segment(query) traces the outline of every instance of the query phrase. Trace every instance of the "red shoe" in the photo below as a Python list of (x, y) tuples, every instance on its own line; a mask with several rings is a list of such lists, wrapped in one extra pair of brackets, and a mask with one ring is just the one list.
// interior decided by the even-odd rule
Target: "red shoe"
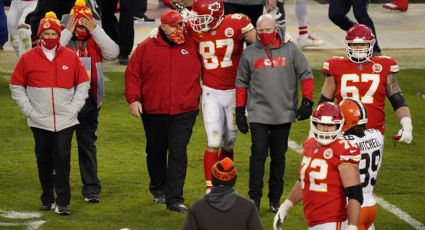
[(391, 10), (397, 10), (403, 12), (407, 11), (408, 7), (408, 1), (406, 0), (395, 0), (395, 1), (388, 3), (384, 4), (383, 7), (384, 8)]

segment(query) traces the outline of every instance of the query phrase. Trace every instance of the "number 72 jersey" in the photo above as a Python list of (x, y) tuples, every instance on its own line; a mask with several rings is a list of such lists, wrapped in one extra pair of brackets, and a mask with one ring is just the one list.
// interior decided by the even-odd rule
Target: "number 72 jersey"
[(334, 79), (336, 84), (335, 97), (338, 103), (343, 99), (347, 97), (358, 99), (365, 105), (368, 115), (368, 119), (367, 128), (374, 128), (379, 130), (384, 134), (385, 118), (385, 103), (387, 79), (388, 74), (398, 72), (399, 68), (394, 58), (382, 56), (372, 57), (370, 61), (360, 64), (355, 63), (344, 57), (330, 57), (323, 65), (322, 72), (327, 76), (332, 76)]
[(244, 34), (253, 29), (254, 29), (249, 18), (242, 14), (231, 14), (225, 16), (223, 20), (216, 29), (205, 32), (193, 32), (193, 37), (199, 48), (199, 53), (202, 59), (203, 67), (203, 84), (211, 88), (223, 90), (231, 89), (235, 89), (235, 81), (237, 73), (237, 69), (243, 49), (244, 39)]
[(359, 165), (360, 171), (360, 177), (363, 189), (364, 201), (362, 207), (375, 205), (376, 202), (372, 195), (374, 187), (376, 183), (378, 172), (381, 165), (384, 145), (384, 137), (378, 130), (374, 129), (366, 129), (365, 132), (365, 136), (361, 137), (358, 137), (354, 135), (347, 135), (343, 137), (352, 144), (356, 144), (360, 149), (361, 156), (361, 160)]

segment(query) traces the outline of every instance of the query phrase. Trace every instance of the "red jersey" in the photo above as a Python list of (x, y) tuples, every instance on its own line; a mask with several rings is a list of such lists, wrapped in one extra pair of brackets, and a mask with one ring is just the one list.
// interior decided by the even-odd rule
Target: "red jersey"
[(341, 137), (327, 146), (322, 146), (318, 147), (317, 141), (313, 138), (309, 138), (304, 143), (303, 157), (299, 171), (302, 193), (302, 199), (305, 218), (309, 226), (331, 222), (339, 222), (347, 219), (347, 212), (346, 207), (347, 203), (345, 191), (340, 176), (338, 166), (342, 164), (358, 164), (361, 157), (359, 148)]
[(229, 14), (231, 15), (226, 15), (220, 24), (216, 29), (205, 32), (193, 32), (193, 37), (199, 48), (199, 53), (203, 60), (203, 84), (211, 88), (223, 90), (231, 89), (235, 89), (235, 81), (237, 73), (237, 69), (243, 49), (244, 38), (244, 34), (254, 28), (249, 18), (242, 14)]
[(370, 61), (360, 64), (355, 63), (345, 57), (330, 57), (323, 65), (323, 73), (328, 76), (331, 75), (335, 80), (336, 86), (335, 97), (338, 103), (345, 97), (352, 97), (361, 101), (366, 107), (368, 115), (368, 119), (367, 128), (374, 128), (379, 130), (384, 134), (385, 118), (385, 101), (386, 93), (387, 75), (391, 73), (397, 73), (399, 70), (396, 60), (390, 57), (380, 56), (372, 57)]

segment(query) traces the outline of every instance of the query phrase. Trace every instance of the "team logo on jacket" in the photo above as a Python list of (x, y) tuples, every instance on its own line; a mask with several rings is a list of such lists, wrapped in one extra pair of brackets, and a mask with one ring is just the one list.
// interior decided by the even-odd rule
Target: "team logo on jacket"
[(186, 49), (181, 49), (181, 54), (186, 55), (189, 53)]
[(329, 148), (325, 150), (323, 155), (325, 159), (329, 159), (332, 158), (333, 154), (333, 153), (332, 149)]
[(381, 72), (383, 68), (381, 64), (375, 63), (372, 67), (374, 72), (376, 73), (380, 73)]
[(227, 27), (229, 28), (226, 28), (224, 32), (226, 37), (233, 37), (234, 33), (234, 32), (233, 28)]
[(269, 59), (264, 59), (264, 65), (267, 66), (271, 66), (272, 65), (272, 61)]
[(64, 66), (63, 64), (62, 69), (65, 70), (69, 69), (69, 67), (65, 65)]

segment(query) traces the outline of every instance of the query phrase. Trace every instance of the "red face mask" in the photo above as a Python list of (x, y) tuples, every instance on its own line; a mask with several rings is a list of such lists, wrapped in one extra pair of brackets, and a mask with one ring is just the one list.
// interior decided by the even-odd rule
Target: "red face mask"
[(87, 39), (89, 35), (88, 31), (86, 30), (80, 31), (82, 30), (75, 30), (74, 36), (75, 34), (76, 39), (82, 41)]
[(276, 32), (274, 31), (269, 33), (264, 33), (258, 34), (258, 37), (261, 44), (262, 44), (266, 47), (270, 45), (275, 41), (276, 37)]
[(171, 33), (172, 34), (170, 34), (166, 36), (175, 43), (179, 45), (183, 44), (185, 41), (185, 33), (183, 29), (177, 28), (179, 29), (175, 29), (177, 30)]
[(59, 43), (60, 38), (59, 36), (56, 38), (41, 38), (41, 40), (40, 41), (42, 46), (49, 50), (51, 50), (57, 47)]

